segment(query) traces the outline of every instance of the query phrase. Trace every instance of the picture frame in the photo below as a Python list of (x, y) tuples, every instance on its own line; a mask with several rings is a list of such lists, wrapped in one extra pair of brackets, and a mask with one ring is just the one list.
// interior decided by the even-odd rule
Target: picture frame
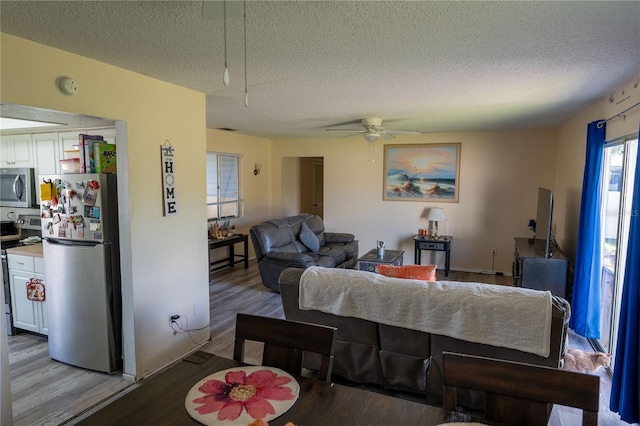
[(391, 145), (384, 145), (383, 186), (383, 201), (403, 201), (446, 202), (457, 203), (459, 199), (461, 143), (434, 143), (432, 144)]

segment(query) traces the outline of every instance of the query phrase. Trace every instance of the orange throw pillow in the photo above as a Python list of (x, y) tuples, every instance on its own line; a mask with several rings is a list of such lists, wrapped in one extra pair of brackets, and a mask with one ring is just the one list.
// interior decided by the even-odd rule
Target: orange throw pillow
[(436, 273), (437, 265), (433, 264), (427, 265), (402, 265), (400, 266), (381, 264), (376, 267), (378, 273), (385, 276), (399, 278), (416, 279), (430, 281), (436, 281)]

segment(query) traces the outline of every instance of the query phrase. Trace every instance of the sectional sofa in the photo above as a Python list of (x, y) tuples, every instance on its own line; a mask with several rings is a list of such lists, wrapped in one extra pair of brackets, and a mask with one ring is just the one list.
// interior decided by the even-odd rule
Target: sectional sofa
[[(306, 273), (315, 272), (320, 282), (320, 291), (313, 298), (324, 299), (323, 311), (301, 306), (309, 291), (301, 296), (301, 280), (305, 271), (298, 269), (285, 269), (280, 276), (279, 285), (286, 319), (334, 326), (338, 328), (333, 373), (355, 382), (373, 384), (384, 388), (426, 395), (428, 403), (441, 404), (443, 384), (442, 354), (446, 351), (470, 354), (559, 368), (567, 348), (567, 329), (571, 310), (567, 301), (545, 292), (477, 283), (453, 282), (420, 283), (413, 280), (386, 277), (366, 271), (344, 271), (344, 280), (319, 268), (313, 268)], [(546, 338), (546, 353), (533, 353), (528, 345), (526, 350), (519, 350), (516, 341), (521, 333), (529, 333), (534, 321), (519, 316), (517, 303), (527, 303), (531, 294), (531, 303), (542, 303), (539, 316), (536, 312), (527, 314), (542, 321), (535, 330), (546, 337), (531, 341), (535, 350)], [(435, 306), (443, 305), (441, 313), (434, 318), (434, 322), (443, 322), (445, 328), (443, 334), (421, 331), (414, 328), (430, 329), (422, 320), (427, 298), (435, 302), (441, 291), (458, 291), (451, 301), (438, 301)], [(483, 343), (472, 334), (470, 338), (449, 337), (447, 328), (456, 329), (464, 336), (466, 328), (481, 327), (481, 334), (491, 334), (494, 327), (516, 337), (512, 343), (507, 337), (506, 347)], [(360, 318), (358, 312), (345, 315), (336, 314), (331, 301), (340, 299), (353, 311), (354, 305), (375, 303), (374, 308), (385, 311), (379, 314), (379, 320)], [(458, 396), (459, 404), (478, 409), (482, 403), (477, 394), (463, 393)], [(397, 315), (393, 313), (392, 299), (403, 292), (403, 286), (409, 286), (407, 298)], [(341, 297), (332, 296), (329, 286), (343, 286)], [(398, 320), (406, 310), (407, 315), (399, 321), (407, 321), (410, 326), (397, 326)], [(514, 319), (498, 325), (503, 314), (510, 315)], [(314, 368), (315, 359), (309, 357), (305, 362), (308, 368)], [(459, 297), (467, 292), (478, 291), (480, 296)], [(509, 306), (510, 297), (518, 298), (512, 310)], [(476, 314), (483, 311), (487, 307), (487, 314)], [(391, 296), (385, 295), (385, 286)], [(502, 298), (500, 304), (494, 301)]]

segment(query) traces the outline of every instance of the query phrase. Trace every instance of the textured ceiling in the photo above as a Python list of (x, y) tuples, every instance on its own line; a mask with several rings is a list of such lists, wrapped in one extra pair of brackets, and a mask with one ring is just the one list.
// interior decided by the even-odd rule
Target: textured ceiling
[(381, 117), (386, 128), (432, 132), (523, 128), (560, 125), (595, 100), (607, 95), (640, 72), (640, 1), (573, 2), (351, 1), (247, 1), (247, 71), (249, 106), (244, 106), (244, 53), (242, 15), (227, 18), (227, 47), (231, 84), (226, 88), (222, 81), (224, 66), (223, 19), (202, 19), (202, 1), (0, 1), (0, 29), (4, 32), (207, 93), (207, 127), (236, 129), (243, 133), (271, 138), (323, 136), (340, 137), (323, 129), (369, 117)]

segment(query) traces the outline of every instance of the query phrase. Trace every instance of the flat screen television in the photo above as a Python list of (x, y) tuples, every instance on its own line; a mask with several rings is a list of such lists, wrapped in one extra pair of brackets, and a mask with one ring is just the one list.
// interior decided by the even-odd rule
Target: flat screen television
[(553, 195), (551, 190), (544, 188), (539, 188), (538, 193), (535, 234), (535, 239), (544, 241), (545, 257), (551, 257), (551, 230), (553, 206)]

